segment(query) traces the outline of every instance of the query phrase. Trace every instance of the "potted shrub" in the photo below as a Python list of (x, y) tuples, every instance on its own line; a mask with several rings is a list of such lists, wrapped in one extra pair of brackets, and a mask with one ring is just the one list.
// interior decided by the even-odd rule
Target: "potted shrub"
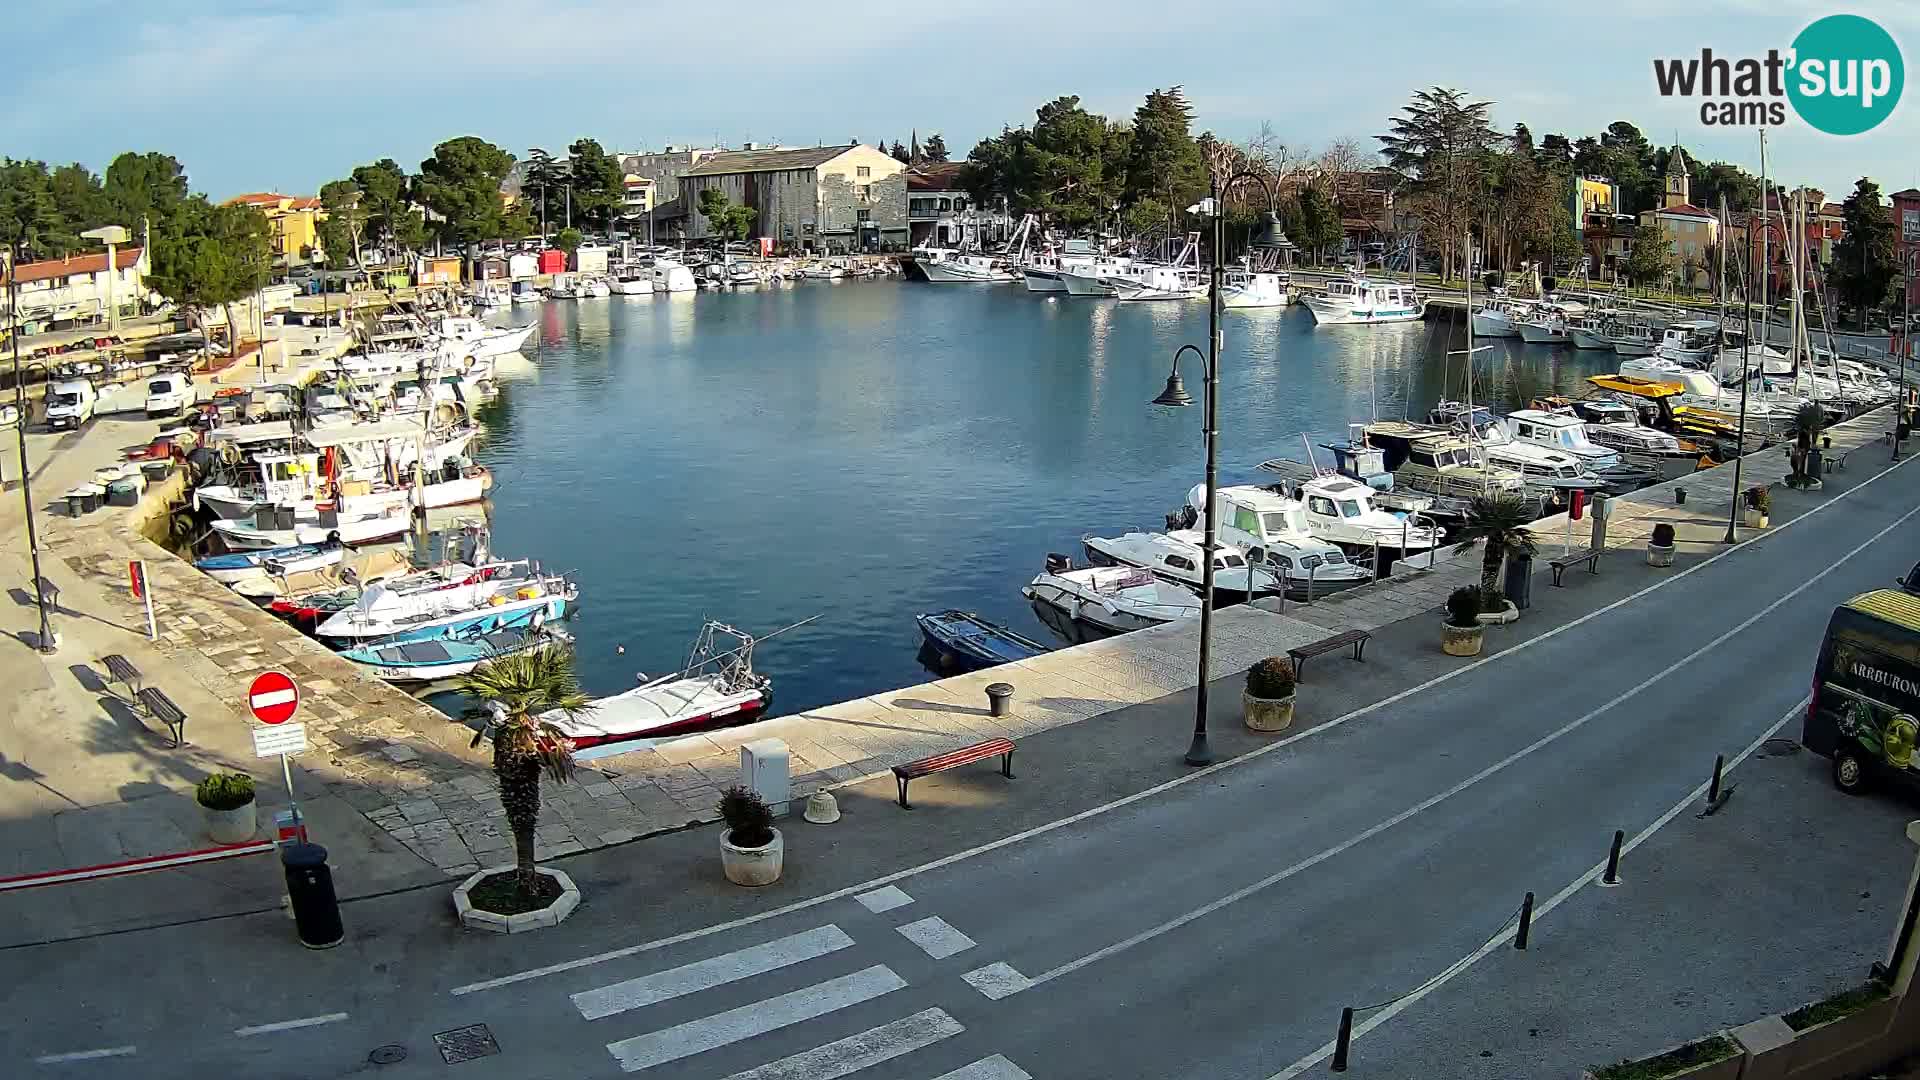
[(1482, 590), (1471, 586), (1461, 586), (1450, 594), (1447, 603), (1448, 615), (1442, 626), (1442, 647), (1446, 654), (1456, 656), (1474, 656), (1480, 654), (1485, 628), (1478, 620), (1482, 604)]
[(1674, 559), (1674, 530), (1671, 524), (1662, 523), (1655, 525), (1647, 549), (1647, 564), (1656, 567), (1670, 567)]
[[(1480, 589), (1475, 602), (1481, 605), (1475, 614), (1490, 614), (1498, 616), (1485, 621), (1505, 623), (1518, 618), (1518, 610), (1505, 600), (1497, 586), (1503, 562), (1507, 557), (1530, 559), (1536, 554), (1537, 547), (1534, 533), (1526, 527), (1533, 519), (1533, 508), (1529, 501), (1513, 493), (1474, 496), (1466, 514), (1467, 537), (1455, 547), (1458, 554), (1470, 551), (1475, 540), (1484, 541)], [(1479, 650), (1477, 641), (1472, 651), (1457, 655), (1475, 655)]]
[(1264, 732), (1277, 732), (1287, 729), (1292, 722), (1296, 689), (1295, 674), (1290, 660), (1285, 657), (1270, 657), (1255, 664), (1249, 669), (1243, 694), (1243, 721), (1249, 730)]
[(1743, 496), (1745, 509), (1744, 514), (1744, 526), (1751, 528), (1767, 528), (1769, 523), (1770, 501), (1770, 489), (1764, 485), (1757, 485), (1746, 490)]
[(573, 778), (573, 744), (561, 729), (542, 717), (556, 711), (571, 717), (589, 712), (594, 706), (578, 685), (573, 654), (562, 646), (548, 646), (486, 662), (462, 678), (461, 692), (484, 705), (477, 713), (482, 723), (472, 740), (473, 747), (490, 736), (498, 794), (515, 849), (514, 865), (485, 868), (467, 878), (454, 892), (453, 903), (463, 926), (496, 932), (513, 933), (559, 924), (579, 905), (580, 892), (564, 872), (536, 865), (536, 839), (543, 776), (559, 784)]
[(735, 785), (724, 793), (718, 808), (726, 826), (720, 838), (723, 870), (729, 881), (742, 886), (762, 886), (778, 881), (783, 869), (783, 839), (779, 830), (772, 825), (773, 817), (771, 810), (757, 792)]
[(208, 835), (218, 844), (242, 843), (253, 839), (257, 829), (256, 796), (252, 777), (237, 773), (215, 773), (200, 781), (196, 788), (196, 800), (206, 811)]

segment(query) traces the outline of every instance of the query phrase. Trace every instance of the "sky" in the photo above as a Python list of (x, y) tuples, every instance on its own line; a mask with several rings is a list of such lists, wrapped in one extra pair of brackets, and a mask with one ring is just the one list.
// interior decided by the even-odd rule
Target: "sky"
[[(1239, 142), (1266, 125), (1297, 154), (1349, 136), (1372, 143), (1414, 88), (1445, 84), (1492, 103), (1495, 126), (1581, 136), (1625, 118), (1657, 142), (1681, 141), (1698, 156), (1760, 168), (1756, 130), (1702, 127), (1695, 104), (1660, 99), (1651, 72), (1655, 56), (1756, 55), (1788, 43), (1812, 19), (1843, 10), (1875, 19), (1920, 60), (1920, 3), (1878, 0), (1838, 8), (1796, 0), (1694, 0), (1681, 15), (1672, 0), (1607, 0), (1580, 14), (1542, 14), (1545, 5), (1504, 1), (1293, 5), (1222, 0), (1200, 6), (1106, 0), (1094, 5), (978, 0), (946, 5), (814, 0), (799, 5), (755, 0), (726, 7), (644, 0), (63, 0), (8, 5), (10, 80), (0, 110), (0, 156), (81, 162), (99, 171), (121, 150), (168, 151), (184, 163), (195, 189), (218, 198), (261, 189), (308, 195), (358, 164), (390, 156), (411, 170), (444, 138), (476, 134), (517, 153), (594, 136), (609, 150), (655, 149), (670, 144), (879, 142), (940, 131), (957, 159), (979, 138), (1031, 120), (1036, 107), (1064, 93), (1111, 117), (1129, 116), (1149, 89), (1181, 84), (1196, 110), (1196, 127)], [(1890, 191), (1920, 185), (1920, 89), (1874, 131), (1847, 139), (1820, 135), (1794, 119), (1768, 137), (1770, 175), (1786, 185), (1811, 184), (1838, 201), (1863, 174)]]

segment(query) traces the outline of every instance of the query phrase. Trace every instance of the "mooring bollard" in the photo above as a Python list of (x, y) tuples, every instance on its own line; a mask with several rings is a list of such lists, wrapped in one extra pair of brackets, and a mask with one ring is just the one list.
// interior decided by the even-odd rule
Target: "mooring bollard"
[(1707, 801), (1708, 807), (1713, 807), (1720, 801), (1724, 763), (1724, 755), (1716, 755)]
[(1343, 1073), (1348, 1067), (1353, 1015), (1354, 1011), (1351, 1007), (1345, 1007), (1342, 1011), (1338, 1033), (1330, 1070)]
[(1685, 487), (1676, 485), (1674, 491), (1675, 501), (1676, 505), (1684, 505), (1686, 498), (1686, 491)]
[(1534, 894), (1530, 891), (1524, 894), (1514, 945), (1515, 950), (1526, 950), (1528, 946), (1530, 927), (1534, 904)]
[(988, 685), (985, 689), (989, 702), (989, 712), (991, 717), (1004, 717), (1010, 714), (1010, 700), (1014, 692), (1014, 687), (1009, 683), (997, 682)]
[(1619, 884), (1618, 872), (1622, 846), (1624, 839), (1624, 830), (1616, 830), (1610, 850), (1606, 870), (1601, 883), (1610, 886)]

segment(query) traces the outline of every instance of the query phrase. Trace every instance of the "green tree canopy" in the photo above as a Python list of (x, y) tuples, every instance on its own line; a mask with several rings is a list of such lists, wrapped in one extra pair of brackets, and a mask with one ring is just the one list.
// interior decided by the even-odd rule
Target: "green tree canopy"
[(137, 233), (144, 219), (157, 229), (164, 225), (189, 198), (188, 178), (180, 163), (172, 156), (156, 152), (126, 152), (115, 157), (108, 167), (103, 179), (103, 193), (116, 222)]
[(1658, 221), (1654, 219), (1637, 230), (1627, 257), (1621, 267), (1623, 274), (1635, 285), (1647, 287), (1661, 284), (1673, 274), (1677, 265), (1674, 244)]
[(754, 208), (741, 205), (732, 204), (724, 192), (716, 188), (705, 188), (700, 192), (698, 203), (701, 214), (706, 218), (713, 233), (725, 240), (741, 240), (745, 238), (757, 212)]
[(366, 215), (365, 236), (380, 240), (384, 244), (412, 251), (424, 246), (426, 235), (423, 216), (412, 204), (409, 178), (403, 168), (391, 158), (385, 158), (353, 169), (350, 178), (361, 194), (361, 205)]
[(359, 265), (359, 254), (367, 233), (368, 214), (365, 208), (365, 195), (352, 179), (339, 179), (321, 186), (319, 196), (325, 216), (318, 223), (319, 240), (329, 268), (338, 269)]
[(1884, 211), (1878, 184), (1863, 176), (1842, 205), (1844, 235), (1835, 246), (1831, 274), (1833, 284), (1843, 302), (1854, 307), (1859, 313), (1860, 325), (1864, 328), (1868, 311), (1885, 302), (1899, 269), (1895, 251), (1895, 224)]
[(584, 241), (584, 235), (580, 230), (573, 228), (564, 228), (554, 235), (553, 242), (553, 247), (564, 252), (570, 257), (581, 247)]
[(604, 233), (620, 215), (624, 206), (624, 175), (617, 158), (605, 152), (597, 140), (582, 137), (570, 145), (567, 169), (572, 181), (572, 206), (574, 221)]
[(266, 283), (272, 266), (268, 222), (258, 210), (244, 205), (214, 206), (202, 196), (195, 196), (177, 206), (167, 229), (155, 232), (148, 286), (194, 315), (214, 306), (226, 307), (230, 348), (237, 348), (239, 336), (230, 305), (253, 294)]
[(1180, 85), (1151, 91), (1134, 115), (1125, 186), (1126, 199), (1132, 203), (1150, 197), (1164, 200), (1167, 205), (1178, 209), (1201, 198), (1208, 186), (1207, 168), (1191, 130), (1192, 110)]
[(922, 160), (933, 163), (946, 163), (949, 159), (949, 151), (942, 136), (937, 132), (931, 134), (921, 147)]
[(1468, 100), (1462, 91), (1440, 86), (1415, 92), (1399, 116), (1391, 120), (1389, 133), (1377, 137), (1388, 165), (1414, 182), (1416, 208), (1441, 248), (1443, 271), (1451, 277), (1486, 189), (1490, 149), (1499, 138), (1489, 125), (1491, 102)]
[(1036, 122), (1017, 155), (1016, 180), (1017, 205), (1073, 228), (1085, 228), (1107, 217), (1122, 196), (1125, 177), (1120, 162), (1110, 156), (1111, 126), (1106, 118), (1081, 109), (1078, 96), (1063, 96), (1037, 109)]
[(440, 218), (433, 225), (445, 242), (465, 247), (487, 240), (502, 239), (520, 232), (501, 195), (501, 185), (514, 163), (513, 155), (475, 136), (462, 136), (439, 144), (431, 157), (422, 162), (414, 187), (418, 201)]

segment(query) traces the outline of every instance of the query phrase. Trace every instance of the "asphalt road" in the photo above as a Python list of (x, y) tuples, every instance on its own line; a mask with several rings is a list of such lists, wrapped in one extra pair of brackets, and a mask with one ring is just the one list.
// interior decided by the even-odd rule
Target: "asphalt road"
[[(825, 1080), (845, 1076), (954, 1080), (1197, 1077), (1258, 1080), (1325, 1068), (1317, 1060), (1343, 1005), (1366, 1006), (1403, 996), (1470, 956), (1503, 925), (1529, 889), (1549, 905), (1587, 889), (1615, 829), (1635, 837), (1660, 823), (1704, 781), (1715, 754), (1740, 755), (1776, 731), (1792, 737), (1827, 613), (1846, 596), (1888, 583), (1911, 567), (1920, 519), (1920, 469), (1901, 468), (1758, 540), (1426, 689), (1398, 696), (1350, 721), (1320, 725), (1287, 744), (1030, 836), (856, 894), (653, 947), (640, 935), (603, 932), (598, 956), (515, 942), (448, 956), (436, 944), (396, 935), (390, 954), (361, 942), (358, 970), (288, 957), (285, 984), (227, 983), (222, 955), (239, 940), (286, 933), (263, 918), (79, 944), (98, 980), (78, 988), (70, 955), (57, 985), (23, 971), (9, 996), (0, 1059), (36, 1075), (176, 1077), (220, 1070), (256, 1077), (439, 1076), (450, 1068), (428, 1036), (484, 1023), (499, 1052), (454, 1066), (460, 1075), (524, 1078), (640, 1075), (652, 1080)], [(1433, 650), (1430, 619), (1383, 629), (1370, 652)], [(1376, 1045), (1387, 1045), (1397, 1017), (1419, 1018), (1419, 995), (1387, 1014)], [(408, 1047), (404, 1062), (372, 1066), (368, 1050), (392, 1042)], [(889, 870), (924, 859), (901, 832)], [(0, 953), (0, 965), (56, 956), (39, 951)], [(1709, 924), (1694, 946), (1714, 948)]]

